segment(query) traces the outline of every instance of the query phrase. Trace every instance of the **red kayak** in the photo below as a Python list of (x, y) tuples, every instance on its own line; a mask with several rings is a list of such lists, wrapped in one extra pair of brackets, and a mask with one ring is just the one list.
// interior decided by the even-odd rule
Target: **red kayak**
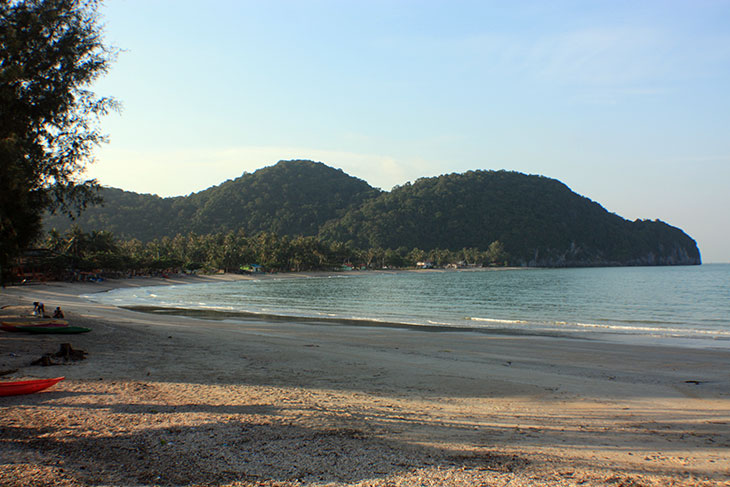
[(66, 377), (56, 377), (58, 378), (30, 380), (6, 382), (0, 382), (0, 396), (7, 396), (28, 394), (40, 391), (50, 387), (54, 385)]
[(8, 319), (1, 321), (3, 323), (15, 326), (27, 326), (50, 325), (58, 325), (69, 324), (65, 319), (30, 319), (32, 320), (24, 319)]
[(49, 328), (68, 327), (68, 322), (64, 320), (53, 320), (55, 321), (23, 322), (5, 322), (5, 321), (0, 324), (0, 329), (11, 332), (17, 332), (24, 331), (24, 328), (33, 327), (45, 327)]

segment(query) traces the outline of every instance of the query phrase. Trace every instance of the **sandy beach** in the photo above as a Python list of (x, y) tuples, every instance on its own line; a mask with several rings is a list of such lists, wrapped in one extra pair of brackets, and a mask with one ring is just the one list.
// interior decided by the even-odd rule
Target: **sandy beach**
[[(90, 302), (79, 296), (112, 288), (242, 278), (227, 275), (165, 279), (139, 278), (82, 284), (50, 283), (0, 289), (0, 317), (29, 315), (34, 301), (43, 300), (47, 311), (61, 305), (69, 322), (93, 329), (89, 334), (65, 336), (0, 332), (0, 380), (66, 376), (65, 380), (45, 391), (25, 396), (0, 397), (0, 486), (139, 486), (158, 485), (265, 486), (340, 485), (374, 486), (418, 485), (553, 486), (707, 486), (730, 485), (730, 351), (615, 344), (593, 340), (300, 323), (252, 321), (241, 324), (135, 312)], [(46, 367), (29, 365), (34, 359), (58, 350), (62, 342), (89, 353), (85, 360)]]

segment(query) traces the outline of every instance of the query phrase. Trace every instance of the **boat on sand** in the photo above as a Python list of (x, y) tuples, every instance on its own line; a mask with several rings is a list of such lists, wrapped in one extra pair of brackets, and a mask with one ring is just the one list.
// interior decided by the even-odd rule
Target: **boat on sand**
[(0, 382), (0, 396), (8, 396), (28, 394), (40, 391), (50, 387), (54, 385), (66, 377), (58, 377), (56, 378), (30, 380), (14, 381)]
[(90, 328), (75, 326), (26, 326), (20, 327), (20, 331), (28, 333), (41, 334), (76, 334), (90, 332)]
[(38, 319), (32, 320), (23, 319), (19, 320), (9, 319), (5, 319), (1, 322), (4, 324), (7, 324), (15, 326), (27, 326), (50, 325), (67, 325), (69, 321), (62, 319)]
[(0, 325), (0, 329), (11, 332), (20, 332), (27, 331), (27, 329), (31, 327), (38, 328), (56, 328), (67, 327), (70, 325), (64, 320), (54, 320), (56, 321), (32, 322), (3, 321)]

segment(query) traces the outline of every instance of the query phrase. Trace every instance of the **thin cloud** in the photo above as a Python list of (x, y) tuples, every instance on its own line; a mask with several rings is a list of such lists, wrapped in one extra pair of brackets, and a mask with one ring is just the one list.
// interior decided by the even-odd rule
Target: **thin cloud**
[(533, 68), (535, 75), (545, 80), (569, 85), (621, 86), (653, 82), (668, 72), (668, 64), (666, 60), (669, 55), (667, 44), (658, 32), (650, 29), (630, 28), (593, 28), (570, 32), (538, 40), (532, 47), (528, 56), (528, 62)]
[[(100, 151), (97, 162), (87, 170), (87, 176), (98, 179), (102, 185), (114, 180), (114, 185), (123, 189), (143, 193), (151, 193), (163, 196), (178, 196), (200, 191), (241, 175), (276, 163), (280, 160), (299, 159), (314, 160), (342, 170), (352, 176), (363, 179), (373, 186), (388, 190), (395, 186), (420, 177), (439, 173), (433, 163), (420, 159), (402, 159), (393, 156), (301, 147), (255, 146), (231, 147), (218, 150), (197, 149), (193, 150), (123, 150), (107, 147)], [(143, 179), (138, 174), (145, 174)]]

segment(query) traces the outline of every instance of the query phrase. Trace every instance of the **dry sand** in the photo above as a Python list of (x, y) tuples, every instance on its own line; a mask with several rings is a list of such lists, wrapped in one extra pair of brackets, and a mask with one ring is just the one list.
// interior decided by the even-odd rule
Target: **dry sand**
[[(0, 380), (64, 376), (66, 380), (38, 394), (0, 398), (0, 486), (209, 485), (332, 485), (393, 486), (400, 485), (577, 486), (730, 485), (730, 351), (611, 344), (599, 341), (518, 336), (254, 321), (240, 324), (138, 313), (88, 302), (78, 295), (118, 287), (236, 278), (236, 276), (159, 280), (139, 278), (91, 284), (54, 283), (1, 289), (0, 315), (29, 314), (32, 301), (42, 300), (48, 310), (60, 305), (71, 322), (94, 329), (90, 334), (68, 336), (30, 335), (0, 332), (0, 371), (19, 369)], [(56, 350), (63, 341), (88, 352), (87, 360), (50, 367), (30, 366), (31, 361)]]

